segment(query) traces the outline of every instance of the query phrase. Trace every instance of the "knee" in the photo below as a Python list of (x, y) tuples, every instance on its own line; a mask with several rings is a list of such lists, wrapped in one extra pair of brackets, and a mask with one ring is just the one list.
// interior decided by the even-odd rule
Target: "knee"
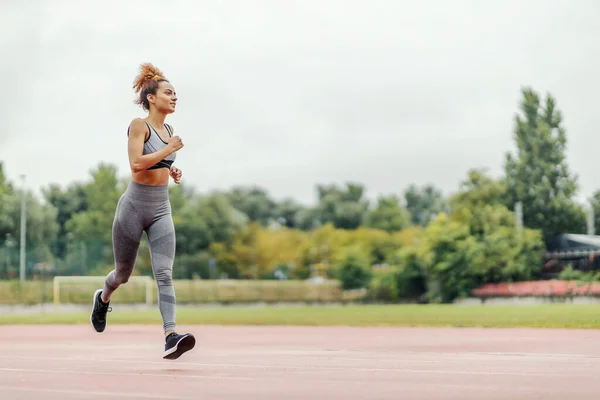
[(163, 270), (156, 271), (155, 278), (159, 286), (171, 286), (172, 284), (172, 271), (169, 269), (165, 269)]
[(113, 275), (113, 279), (116, 284), (119, 285), (127, 283), (129, 279), (129, 275), (127, 274), (120, 273), (115, 271), (115, 272)]

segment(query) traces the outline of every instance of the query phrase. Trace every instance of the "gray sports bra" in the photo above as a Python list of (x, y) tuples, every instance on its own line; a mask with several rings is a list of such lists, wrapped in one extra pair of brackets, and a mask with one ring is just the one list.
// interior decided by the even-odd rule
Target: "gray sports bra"
[[(149, 133), (148, 138), (145, 140), (142, 154), (144, 155), (156, 152), (162, 148), (166, 147), (168, 145), (151, 126), (146, 122), (147, 127), (148, 125)], [(172, 165), (176, 158), (176, 152), (173, 152), (166, 157), (147, 169), (150, 170), (154, 169), (165, 168), (170, 169), (171, 165)], [(172, 137), (172, 132), (170, 127), (168, 124), (164, 124), (168, 132), (170, 137)], [(129, 128), (128, 130), (128, 136), (129, 134)]]

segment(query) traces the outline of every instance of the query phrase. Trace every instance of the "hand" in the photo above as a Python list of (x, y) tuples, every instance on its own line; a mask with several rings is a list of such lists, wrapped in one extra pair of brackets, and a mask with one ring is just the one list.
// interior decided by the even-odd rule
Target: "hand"
[(182, 141), (180, 137), (178, 136), (174, 136), (170, 138), (169, 138), (167, 142), (168, 146), (167, 146), (171, 151), (171, 153), (179, 150), (184, 146)]
[(179, 184), (182, 176), (182, 174), (181, 170), (173, 166), (170, 169), (170, 175), (176, 184)]

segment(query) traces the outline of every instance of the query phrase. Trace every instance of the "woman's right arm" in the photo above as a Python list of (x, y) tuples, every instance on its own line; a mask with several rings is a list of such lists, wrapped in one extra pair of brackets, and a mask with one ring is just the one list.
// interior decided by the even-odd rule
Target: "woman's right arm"
[(148, 129), (145, 123), (140, 119), (134, 119), (130, 125), (128, 143), (128, 149), (129, 161), (131, 170), (135, 173), (143, 171), (147, 169), (178, 149), (182, 147), (180, 137), (169, 138), (168, 145), (154, 153), (143, 155), (143, 147)]

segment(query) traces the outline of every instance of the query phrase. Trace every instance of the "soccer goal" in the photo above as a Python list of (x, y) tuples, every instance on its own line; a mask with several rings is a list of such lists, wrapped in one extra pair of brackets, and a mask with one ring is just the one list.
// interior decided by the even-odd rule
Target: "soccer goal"
[[(103, 287), (106, 276), (56, 276), (53, 280), (53, 304), (58, 306), (61, 302), (61, 298), (69, 297), (71, 301), (78, 303), (82, 301), (86, 303), (91, 300), (92, 295), (95, 289)], [(153, 279), (148, 276), (131, 276), (126, 284), (120, 286), (115, 293), (114, 298), (118, 296), (133, 303), (138, 302), (143, 299), (146, 305), (151, 306), (153, 303), (153, 294), (155, 287)]]

